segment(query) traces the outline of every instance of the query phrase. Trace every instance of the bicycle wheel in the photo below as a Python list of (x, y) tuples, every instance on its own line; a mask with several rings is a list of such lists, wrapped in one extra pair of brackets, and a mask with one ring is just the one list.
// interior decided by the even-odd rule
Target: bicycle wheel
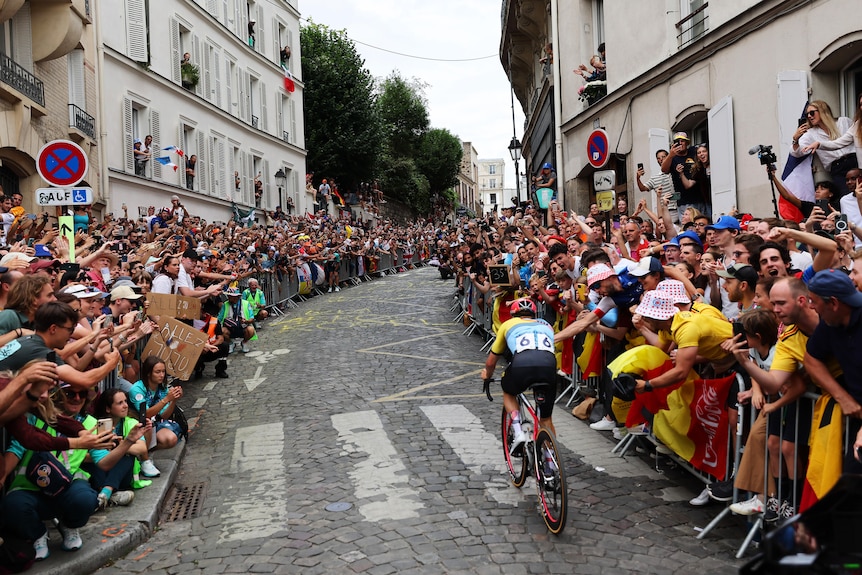
[(546, 429), (541, 429), (537, 437), (536, 454), (539, 459), (537, 487), (541, 513), (549, 531), (554, 534), (559, 534), (564, 529), (567, 515), (567, 492), (564, 468), (562, 460), (552, 433)]
[(502, 413), (502, 432), (504, 457), (511, 481), (514, 486), (520, 488), (525, 483), (527, 475), (527, 465), (523, 445), (518, 447), (515, 452), (510, 454), (510, 447), (513, 436), (509, 415), (504, 407)]

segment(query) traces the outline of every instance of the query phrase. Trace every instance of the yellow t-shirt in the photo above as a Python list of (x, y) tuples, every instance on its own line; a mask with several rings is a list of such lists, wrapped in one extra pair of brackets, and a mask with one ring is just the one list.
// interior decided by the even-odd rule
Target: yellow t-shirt
[(671, 335), (678, 349), (697, 347), (699, 355), (710, 361), (724, 360), (729, 354), (720, 348), (720, 344), (726, 340), (733, 337), (732, 325), (727, 319), (714, 317), (710, 314), (686, 312), (679, 312), (674, 317), (671, 327)]
[[(802, 332), (795, 323), (786, 326), (780, 335), (777, 343), (773, 361), (771, 365), (770, 370), (794, 373), (803, 367), (803, 361), (809, 337)], [(843, 372), (835, 358), (833, 356), (825, 363), (831, 375), (837, 379)]]

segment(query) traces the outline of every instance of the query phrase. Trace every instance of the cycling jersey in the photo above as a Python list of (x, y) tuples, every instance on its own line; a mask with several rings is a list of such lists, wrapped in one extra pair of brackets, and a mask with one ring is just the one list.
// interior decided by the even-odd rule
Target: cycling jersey
[(505, 321), (499, 329), (491, 351), (497, 355), (506, 355), (507, 350), (513, 355), (521, 352), (531, 350), (546, 351), (554, 354), (554, 335), (552, 327), (542, 319), (528, 319), (516, 317)]

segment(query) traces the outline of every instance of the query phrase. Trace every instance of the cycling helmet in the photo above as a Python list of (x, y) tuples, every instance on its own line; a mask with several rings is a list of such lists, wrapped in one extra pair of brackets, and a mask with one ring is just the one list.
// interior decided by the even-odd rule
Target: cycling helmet
[(521, 298), (513, 301), (510, 305), (510, 315), (514, 316), (523, 315), (528, 315), (535, 317), (537, 310), (536, 304), (530, 298)]

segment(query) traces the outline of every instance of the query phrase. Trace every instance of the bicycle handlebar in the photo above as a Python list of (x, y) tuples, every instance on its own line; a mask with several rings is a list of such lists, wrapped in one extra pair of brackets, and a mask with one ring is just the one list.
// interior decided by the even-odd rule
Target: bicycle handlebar
[(490, 392), (490, 383), (494, 381), (494, 378), (491, 378), (483, 380), (483, 390), (485, 393), (487, 397), (490, 402), (493, 402), (493, 398)]

